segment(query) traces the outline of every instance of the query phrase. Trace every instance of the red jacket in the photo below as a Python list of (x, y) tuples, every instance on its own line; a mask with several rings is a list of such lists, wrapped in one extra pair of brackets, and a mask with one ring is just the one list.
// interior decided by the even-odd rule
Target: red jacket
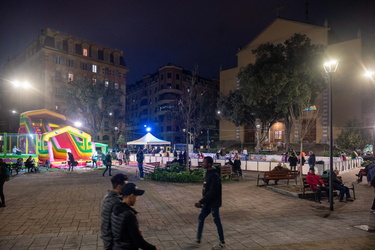
[(306, 181), (309, 185), (310, 183), (310, 188), (311, 190), (315, 190), (317, 189), (317, 185), (319, 185), (323, 186), (324, 184), (324, 182), (322, 180), (319, 175), (313, 174), (312, 174), (309, 172), (306, 177)]

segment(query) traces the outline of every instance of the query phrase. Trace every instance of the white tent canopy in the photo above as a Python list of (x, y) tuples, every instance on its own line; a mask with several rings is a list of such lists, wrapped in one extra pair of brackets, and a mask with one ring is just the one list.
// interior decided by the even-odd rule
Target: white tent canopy
[(132, 141), (128, 142), (127, 141), (127, 145), (167, 145), (171, 144), (170, 142), (159, 139), (154, 136), (151, 133), (147, 133), (146, 135), (137, 140)]

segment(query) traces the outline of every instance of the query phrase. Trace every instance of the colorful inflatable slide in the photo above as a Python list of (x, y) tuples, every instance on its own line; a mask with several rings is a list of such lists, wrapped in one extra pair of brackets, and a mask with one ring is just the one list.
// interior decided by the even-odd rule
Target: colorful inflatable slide
[(23, 134), (27, 133), (32, 134), (37, 134), (39, 138), (35, 138), (36, 151), (41, 162), (45, 162), (48, 158), (53, 165), (58, 166), (59, 163), (67, 161), (67, 152), (70, 151), (74, 156), (75, 160), (84, 165), (86, 162), (91, 160), (92, 153), (91, 136), (88, 134), (76, 128), (70, 126), (66, 126), (66, 117), (60, 114), (44, 109), (40, 110), (35, 110), (22, 113), (20, 119), (20, 127), (18, 133)]

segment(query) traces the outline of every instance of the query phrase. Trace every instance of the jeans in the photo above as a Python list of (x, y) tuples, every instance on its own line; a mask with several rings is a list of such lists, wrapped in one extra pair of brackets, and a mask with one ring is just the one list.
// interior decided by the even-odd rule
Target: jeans
[(316, 195), (317, 201), (320, 201), (321, 199), (321, 192), (322, 190), (326, 191), (327, 197), (329, 197), (329, 188), (325, 187), (321, 187), (323, 186), (319, 187), (316, 191)]
[(201, 240), (204, 223), (205, 218), (211, 213), (212, 213), (213, 218), (215, 225), (216, 225), (220, 241), (220, 242), (224, 243), (224, 235), (219, 212), (219, 208), (210, 207), (210, 206), (203, 205), (203, 206), (199, 215), (198, 220), (199, 224), (198, 222), (197, 240)]
[(138, 162), (138, 166), (140, 175), (140, 178), (143, 178), (144, 176), (143, 166), (143, 162)]
[(75, 167), (73, 165), (74, 163), (70, 161), (68, 161), (68, 171), (71, 171), (69, 170), (73, 171), (73, 167)]
[(349, 188), (345, 186), (341, 185), (336, 185), (338, 186), (334, 186), (334, 190), (335, 189), (340, 191), (339, 198), (339, 200), (343, 200), (344, 196), (344, 194), (346, 194), (346, 198), (350, 198)]
[(111, 164), (106, 164), (106, 168), (103, 173), (102, 175), (104, 176), (107, 170), (109, 171), (109, 176), (111, 176)]

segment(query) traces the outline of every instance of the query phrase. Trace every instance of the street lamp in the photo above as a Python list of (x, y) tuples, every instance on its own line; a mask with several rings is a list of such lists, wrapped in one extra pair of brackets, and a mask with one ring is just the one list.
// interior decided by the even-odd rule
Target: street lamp
[(83, 124), (79, 121), (77, 121), (73, 124), (77, 127), (81, 127), (82, 125)]
[(333, 181), (332, 177), (333, 169), (333, 111), (332, 98), (332, 94), (333, 76), (337, 69), (338, 65), (338, 61), (334, 60), (325, 63), (324, 66), (325, 71), (327, 74), (329, 82), (329, 108), (330, 120), (329, 118), (330, 129), (329, 134), (330, 132), (330, 145), (329, 149), (330, 157), (330, 166), (329, 185), (329, 193), (330, 207), (330, 211), (334, 211), (333, 204)]

